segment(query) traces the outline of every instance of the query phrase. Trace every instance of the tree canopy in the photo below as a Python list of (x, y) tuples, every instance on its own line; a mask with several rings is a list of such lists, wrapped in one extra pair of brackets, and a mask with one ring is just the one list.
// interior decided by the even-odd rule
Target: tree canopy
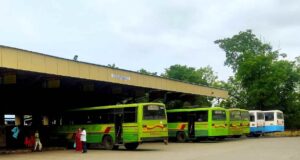
[[(186, 65), (181, 65), (177, 64), (169, 67), (170, 68), (165, 69), (165, 73), (161, 75), (168, 78), (169, 78), (178, 80), (199, 85), (214, 86), (217, 82), (217, 77), (210, 66), (202, 67), (199, 68), (189, 67)], [(179, 106), (181, 107), (195, 105), (202, 107), (204, 107), (211, 106), (213, 98), (211, 97), (201, 96), (197, 96), (195, 97), (194, 97), (188, 101), (184, 101), (178, 100), (170, 102), (170, 105), (175, 106)]]
[(153, 75), (157, 76), (157, 72), (150, 72), (142, 68), (143, 69), (138, 70), (137, 72), (148, 75)]
[(181, 65), (178, 64), (174, 65), (173, 65), (166, 69), (164, 74), (161, 75), (168, 78), (170, 78), (196, 84), (201, 85), (212, 85), (217, 79), (217, 77), (210, 66), (202, 67), (197, 69), (193, 67), (189, 67), (185, 65)]
[[(279, 109), (284, 111), (287, 115), (291, 114), (290, 110), (295, 108), (295, 106), (299, 105), (299, 84), (300, 79), (299, 68), (299, 57), (294, 61), (290, 61), (282, 59), (279, 59), (279, 56), (286, 57), (286, 54), (281, 54), (277, 51), (272, 49), (271, 44), (264, 43), (253, 34), (251, 30), (247, 30), (231, 37), (214, 41), (226, 52), (226, 58), (225, 65), (230, 66), (235, 74), (229, 81), (229, 85), (225, 86), (229, 91), (230, 97), (227, 105), (244, 107), (244, 108), (265, 110), (272, 109)], [(300, 106), (298, 106), (298, 110), (300, 111)]]

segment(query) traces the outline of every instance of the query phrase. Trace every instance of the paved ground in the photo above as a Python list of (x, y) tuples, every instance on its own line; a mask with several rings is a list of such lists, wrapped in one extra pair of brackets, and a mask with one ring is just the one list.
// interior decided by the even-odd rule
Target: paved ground
[(268, 160), (300, 160), (300, 137), (292, 137), (290, 138), (253, 138), (231, 139), (220, 142), (180, 143), (171, 143), (166, 146), (160, 143), (144, 144), (140, 145), (137, 151), (128, 151), (122, 148), (116, 151), (96, 150), (89, 150), (87, 154), (78, 153), (72, 150), (48, 151), (31, 153), (5, 154), (0, 155), (0, 160), (58, 160), (111, 160), (202, 160)]

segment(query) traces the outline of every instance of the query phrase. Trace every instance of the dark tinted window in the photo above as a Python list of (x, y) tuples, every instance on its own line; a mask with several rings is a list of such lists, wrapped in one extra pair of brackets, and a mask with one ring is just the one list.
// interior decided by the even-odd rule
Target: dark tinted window
[(199, 122), (207, 122), (208, 120), (208, 111), (197, 111), (195, 112), (196, 114), (196, 121)]
[(49, 121), (49, 125), (54, 126), (62, 125), (62, 116), (60, 115), (49, 115), (48, 117)]
[(255, 121), (255, 116), (252, 114), (250, 114), (250, 121), (253, 122)]
[(85, 114), (81, 114), (78, 112), (69, 112), (65, 114), (62, 117), (63, 120), (62, 121), (63, 125), (67, 125), (80, 124), (86, 124), (87, 118)]
[(150, 120), (165, 119), (166, 117), (165, 112), (165, 108), (164, 106), (154, 105), (146, 105), (144, 106), (143, 107), (143, 119), (146, 120)]
[(114, 123), (114, 110), (112, 109), (104, 109), (102, 110), (96, 110), (92, 112), (90, 112), (91, 120), (90, 124), (91, 123), (103, 123), (101, 124), (110, 123)]
[(138, 108), (134, 107), (129, 107), (131, 108), (124, 108), (124, 123), (129, 123), (136, 122), (137, 120), (136, 109)]
[(212, 120), (218, 121), (219, 119), (220, 121), (223, 120), (221, 121), (226, 120), (226, 112), (223, 110), (213, 110), (212, 113)]
[(264, 113), (260, 112), (257, 112), (257, 119), (260, 120), (264, 120)]
[(186, 122), (188, 121), (187, 114), (188, 116), (188, 112), (175, 112), (171, 113), (168, 113), (167, 119), (168, 117), (168, 122)]
[(63, 116), (63, 124), (92, 124), (103, 123), (101, 124), (109, 123), (113, 123), (114, 121), (114, 113), (113, 109), (102, 109), (104, 110), (99, 110), (83, 111), (79, 111), (69, 112), (64, 115)]
[(266, 112), (264, 113), (265, 117), (265, 121), (274, 121), (274, 112)]

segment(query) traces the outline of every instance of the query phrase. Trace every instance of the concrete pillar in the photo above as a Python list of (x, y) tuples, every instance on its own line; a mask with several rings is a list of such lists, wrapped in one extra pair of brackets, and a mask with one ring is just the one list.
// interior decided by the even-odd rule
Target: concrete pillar
[(43, 116), (43, 121), (42, 119), (43, 122), (44, 127), (45, 126), (49, 125), (49, 117), (47, 116)]
[(5, 126), (4, 125), (0, 125), (0, 147), (6, 147), (6, 133)]
[(4, 113), (0, 113), (0, 147), (6, 147), (6, 137), (5, 128)]
[(4, 123), (4, 114), (2, 113), (0, 113), (0, 126), (4, 125), (5, 121)]
[(22, 123), (22, 119), (24, 118), (20, 115), (15, 115), (15, 125), (18, 126), (16, 125), (21, 125)]

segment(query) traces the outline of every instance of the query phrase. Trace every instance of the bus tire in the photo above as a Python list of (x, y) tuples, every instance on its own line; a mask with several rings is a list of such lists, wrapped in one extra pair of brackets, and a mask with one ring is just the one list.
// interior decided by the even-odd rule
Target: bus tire
[(221, 137), (217, 137), (218, 142), (219, 141), (221, 141), (225, 140), (226, 137), (224, 136), (219, 136)]
[(133, 150), (137, 149), (137, 148), (139, 144), (140, 143), (125, 143), (125, 148), (128, 150)]
[(112, 149), (114, 150), (118, 150), (119, 149), (119, 145), (114, 145)]
[(176, 136), (176, 138), (177, 142), (181, 142), (181, 143), (186, 141), (186, 137), (184, 132), (178, 132)]
[(212, 141), (216, 141), (218, 139), (215, 137), (208, 137), (208, 140)]
[(254, 137), (260, 137), (261, 134), (253, 134)]
[(102, 142), (104, 149), (108, 150), (112, 150), (114, 146), (113, 140), (111, 136), (110, 135), (106, 135), (105, 137), (104, 135)]
[(241, 138), (242, 135), (234, 135), (233, 138)]

